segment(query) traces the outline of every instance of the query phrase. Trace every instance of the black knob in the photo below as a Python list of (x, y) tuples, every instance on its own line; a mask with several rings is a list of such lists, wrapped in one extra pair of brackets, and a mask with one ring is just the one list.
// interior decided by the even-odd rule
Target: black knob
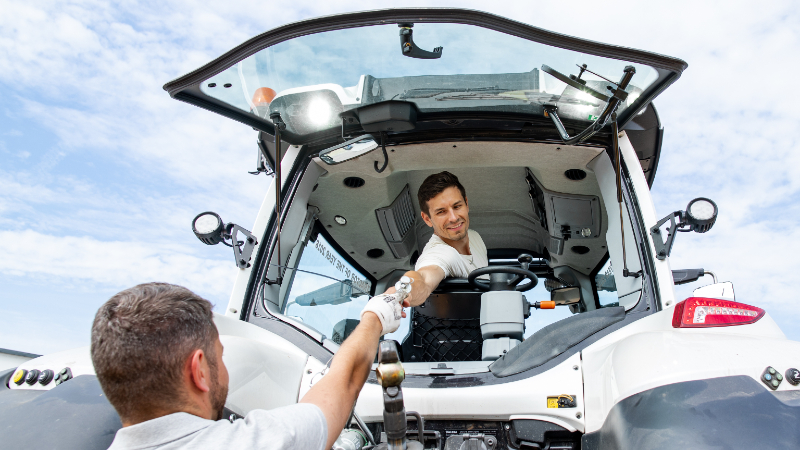
[(54, 373), (53, 371), (49, 369), (44, 369), (39, 376), (38, 381), (42, 386), (46, 385), (50, 383), (54, 377)]
[(785, 377), (788, 382), (792, 385), (796, 386), (796, 385), (800, 384), (800, 370), (799, 370), (795, 368), (789, 368), (785, 373)]
[(28, 385), (32, 385), (35, 384), (38, 379), (40, 372), (40, 371), (36, 369), (31, 369), (28, 373), (25, 379), (25, 381)]
[(533, 256), (529, 254), (523, 254), (525, 253), (518, 255), (518, 261), (524, 270), (528, 270), (530, 264), (533, 260)]

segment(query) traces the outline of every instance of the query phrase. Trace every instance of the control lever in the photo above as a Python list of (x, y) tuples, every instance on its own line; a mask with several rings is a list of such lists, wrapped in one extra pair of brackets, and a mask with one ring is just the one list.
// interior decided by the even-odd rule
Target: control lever
[[(400, 362), (396, 342), (392, 340), (380, 342), (378, 353), (378, 364), (376, 374), (383, 391), (384, 410), (383, 415), (387, 442), (377, 446), (374, 450), (424, 450), (423, 442), (406, 441), (407, 423), (407, 416), (404, 405), (401, 384), (405, 376), (404, 368)], [(421, 420), (418, 426), (422, 427)]]

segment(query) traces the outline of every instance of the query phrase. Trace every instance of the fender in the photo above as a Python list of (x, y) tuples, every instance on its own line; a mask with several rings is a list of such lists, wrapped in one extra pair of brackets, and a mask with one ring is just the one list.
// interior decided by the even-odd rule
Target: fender
[(800, 392), (795, 390), (771, 392), (749, 376), (730, 376), (670, 384), (636, 394), (622, 400), (613, 407), (601, 428), (582, 437), (582, 448), (586, 450), (638, 449), (644, 450), (687, 448), (696, 449), (714, 449), (799, 448), (800, 442)]

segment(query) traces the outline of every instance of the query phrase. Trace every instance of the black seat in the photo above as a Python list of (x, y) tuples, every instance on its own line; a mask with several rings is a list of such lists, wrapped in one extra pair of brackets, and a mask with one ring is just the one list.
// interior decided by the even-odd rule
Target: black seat
[(483, 341), (480, 328), (481, 293), (473, 291), (445, 292), (438, 288), (423, 304), (411, 309), (411, 331), (402, 344), (403, 362), (480, 361), (482, 356), (482, 345)]

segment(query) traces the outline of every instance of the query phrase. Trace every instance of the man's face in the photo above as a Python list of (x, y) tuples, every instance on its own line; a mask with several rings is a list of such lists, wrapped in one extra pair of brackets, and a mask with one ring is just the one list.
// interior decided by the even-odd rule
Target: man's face
[(223, 347), (218, 337), (215, 343), (215, 355), (210, 355), (209, 362), (209, 366), (211, 373), (210, 379), (211, 383), (210, 393), (211, 402), (213, 410), (217, 415), (215, 420), (219, 420), (222, 416), (223, 410), (228, 392), (229, 377), (227, 369), (222, 359)]
[(459, 241), (466, 237), (469, 226), (469, 211), (467, 199), (463, 197), (459, 189), (454, 187), (449, 187), (433, 198), (428, 201), (428, 207), (429, 215), (422, 211), (422, 217), (427, 225), (433, 227), (434, 233), (444, 240)]

